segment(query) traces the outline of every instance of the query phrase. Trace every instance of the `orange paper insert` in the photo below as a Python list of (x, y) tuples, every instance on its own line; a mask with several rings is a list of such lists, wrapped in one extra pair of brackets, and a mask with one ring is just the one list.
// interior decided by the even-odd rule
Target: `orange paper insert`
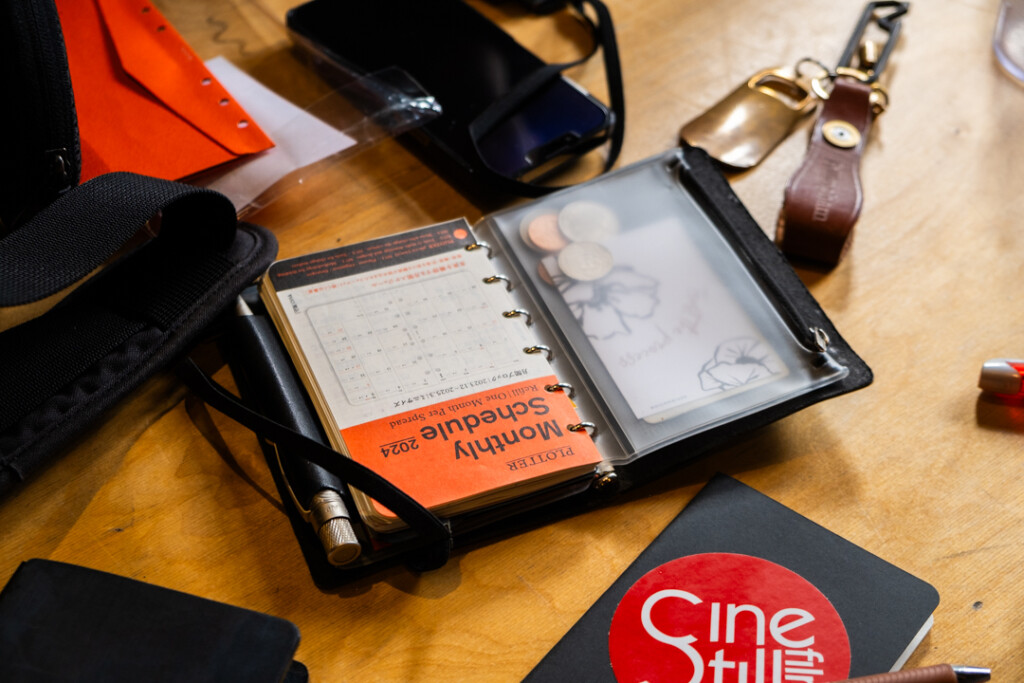
[[(568, 427), (579, 422), (571, 400), (561, 391), (548, 392), (544, 387), (558, 381), (553, 376), (495, 388), (345, 429), (341, 433), (351, 457), (379, 473), (422, 504), (441, 514), (452, 514), (468, 503), (477, 508), (482, 497), (490, 504), (521, 494), (523, 487), (538, 488), (554, 480), (584, 473), (602, 459), (587, 430), (572, 431)], [(391, 512), (374, 502), (375, 509), (384, 519), (395, 520)]]
[(196, 54), (153, 5), (145, 0), (56, 0), (68, 55), (82, 145), (82, 181), (110, 171), (129, 171), (166, 179), (180, 179), (243, 156), (273, 147), (273, 143), (205, 67)]

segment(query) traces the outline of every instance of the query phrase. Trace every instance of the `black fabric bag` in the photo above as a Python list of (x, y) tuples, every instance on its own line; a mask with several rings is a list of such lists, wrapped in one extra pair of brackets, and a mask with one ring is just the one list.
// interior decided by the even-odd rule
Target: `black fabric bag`
[(52, 0), (5, 0), (0, 9), (0, 44), (3, 81), (18, 105), (3, 107), (7, 150), (0, 157), (0, 306), (9, 307), (31, 303), (76, 287), (48, 311), (0, 334), (0, 497), (55, 458), (74, 437), (150, 376), (187, 351), (203, 331), (276, 256), (276, 239), (259, 226), (238, 223), (232, 203), (224, 195), (186, 185), (128, 173), (110, 173), (79, 185), (80, 150), (72, 89), (58, 16)]

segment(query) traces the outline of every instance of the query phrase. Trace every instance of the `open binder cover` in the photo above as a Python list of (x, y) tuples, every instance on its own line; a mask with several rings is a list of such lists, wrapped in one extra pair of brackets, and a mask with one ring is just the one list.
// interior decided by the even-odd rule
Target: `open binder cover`
[[(575, 386), (579, 413), (597, 425), (595, 440), (604, 457), (604, 466), (620, 487), (642, 482), (743, 432), (769, 423), (818, 401), (868, 385), (872, 378), (870, 370), (845, 342), (780, 253), (758, 227), (703, 150), (678, 149), (526, 205), (490, 215), (477, 226), (477, 232), (496, 247), (496, 263), (506, 271), (538, 323), (535, 332), (542, 343), (556, 349), (551, 363), (561, 380)], [(665, 448), (685, 441), (686, 449)]]
[[(688, 148), (675, 150), (533, 202), (486, 217), (472, 230), (463, 219), (281, 262), (272, 267), (262, 284), (262, 296), (336, 450), (363, 462), (447, 519), (457, 545), (576, 511), (657, 475), (753, 429), (814, 403), (868, 385), (872, 372), (844, 341), (786, 261), (749, 216), (704, 151)], [(321, 585), (400, 553), (408, 534), (390, 512), (354, 491), (360, 513), (377, 543), (352, 569), (311, 569)]]

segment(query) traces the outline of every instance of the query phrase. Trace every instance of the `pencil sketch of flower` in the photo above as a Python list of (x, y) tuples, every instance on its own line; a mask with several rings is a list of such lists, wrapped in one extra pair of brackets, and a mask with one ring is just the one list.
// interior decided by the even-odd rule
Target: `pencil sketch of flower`
[(724, 391), (752, 383), (776, 373), (769, 365), (769, 354), (755, 338), (741, 337), (722, 342), (716, 349), (713, 358), (705, 363), (699, 374), (701, 386), (705, 391)]
[(601, 340), (620, 335), (632, 334), (631, 319), (651, 318), (659, 302), (658, 295), (659, 282), (652, 277), (638, 273), (629, 267), (616, 267), (607, 275), (595, 281), (576, 281), (567, 278), (560, 283), (561, 293), (587, 337)]

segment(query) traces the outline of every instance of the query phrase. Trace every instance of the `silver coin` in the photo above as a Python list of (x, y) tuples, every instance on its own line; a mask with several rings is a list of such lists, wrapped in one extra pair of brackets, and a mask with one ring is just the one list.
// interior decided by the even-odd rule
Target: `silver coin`
[(596, 202), (584, 200), (568, 203), (558, 214), (558, 225), (564, 235), (572, 241), (582, 241), (601, 242), (615, 235), (619, 230), (619, 223), (618, 218), (614, 211), (606, 205)]
[(557, 258), (558, 267), (565, 275), (575, 280), (588, 281), (599, 279), (608, 273), (613, 268), (613, 258), (611, 252), (602, 245), (592, 242), (573, 242), (560, 251)]

